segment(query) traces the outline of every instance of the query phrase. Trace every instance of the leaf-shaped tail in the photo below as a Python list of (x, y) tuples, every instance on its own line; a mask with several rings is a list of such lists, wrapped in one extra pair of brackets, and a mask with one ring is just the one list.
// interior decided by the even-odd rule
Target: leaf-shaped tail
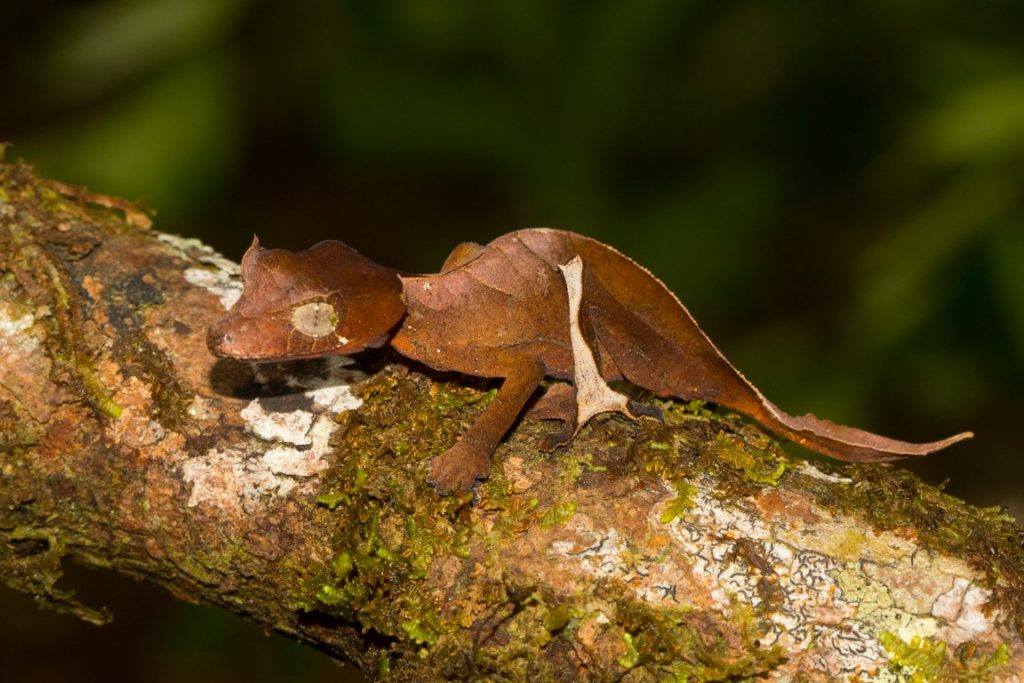
[(840, 425), (813, 415), (793, 416), (785, 413), (757, 392), (763, 407), (754, 417), (771, 431), (810, 449), (844, 461), (861, 462), (884, 462), (910, 457), (927, 455), (974, 436), (972, 432), (965, 432), (937, 441), (925, 443), (912, 443), (889, 438), (851, 427)]

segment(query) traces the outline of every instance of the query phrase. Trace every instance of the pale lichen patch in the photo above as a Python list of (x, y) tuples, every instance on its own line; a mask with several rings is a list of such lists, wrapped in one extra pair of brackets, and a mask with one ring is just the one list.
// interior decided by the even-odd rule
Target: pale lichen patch
[[(247, 431), (254, 437), (238, 451), (213, 451), (185, 463), (186, 480), (194, 486), (188, 505), (210, 504), (230, 511), (251, 510), (260, 500), (289, 494), (296, 490), (307, 491), (312, 479), (327, 467), (331, 436), (338, 427), (335, 417), (339, 413), (359, 407), (362, 401), (352, 393), (349, 382), (362, 377), (358, 373), (344, 369), (351, 361), (341, 358), (330, 358), (323, 364), (324, 372), (320, 375), (288, 375), (284, 380), (287, 386), (294, 388), (299, 408), (292, 410), (274, 410), (270, 401), (258, 398), (249, 402), (239, 413)], [(264, 371), (260, 369), (253, 372), (256, 381), (262, 385), (270, 382)], [(208, 486), (223, 486), (225, 491), (213, 492), (205, 490)], [(194, 401), (192, 408), (202, 413), (203, 407)]]
[(198, 421), (210, 420), (215, 414), (211, 408), (209, 400), (197, 394), (192, 399), (187, 408), (188, 416)]
[(18, 307), (8, 302), (0, 301), (0, 350), (7, 359), (14, 354), (26, 354), (35, 351), (39, 346), (39, 340), (33, 335), (27, 333), (35, 323), (35, 317), (30, 311), (20, 310), (24, 307)]
[(989, 630), (991, 618), (985, 615), (985, 606), (992, 595), (989, 591), (958, 576), (948, 591), (937, 597), (932, 606), (932, 614), (942, 619), (946, 624), (938, 633), (940, 638), (949, 642), (961, 642), (979, 637)]
[(309, 411), (299, 410), (287, 412), (278, 412), (266, 410), (260, 399), (253, 399), (240, 413), (249, 431), (265, 441), (275, 441), (297, 445), (311, 446), (310, 432), (313, 422), (318, 417)]
[(798, 471), (806, 476), (831, 483), (851, 483), (854, 481), (847, 477), (842, 477), (828, 474), (820, 470), (810, 462), (804, 461)]
[(287, 495), (296, 484), (294, 479), (274, 473), (261, 459), (247, 458), (237, 453), (213, 449), (203, 456), (191, 459), (183, 464), (183, 479), (193, 485), (187, 506), (194, 507), (202, 504), (226, 510), (253, 512), (267, 495)]
[(55, 388), (39, 381), (50, 375), (52, 364), (50, 359), (42, 350), (42, 344), (35, 324), (50, 314), (47, 308), (20, 305), (12, 301), (0, 300), (0, 357), (3, 361), (0, 365), (0, 395), (10, 394), (17, 397), (26, 410), (26, 414), (41, 422), (48, 420), (54, 409), (52, 392)]
[(225, 310), (230, 310), (241, 296), (242, 286), (240, 279), (240, 266), (217, 252), (197, 239), (162, 233), (157, 233), (158, 240), (173, 247), (183, 255), (197, 261), (207, 267), (203, 268), (193, 267), (185, 270), (184, 277), (192, 285), (203, 288), (218, 297)]
[[(726, 504), (701, 492), (693, 497), (692, 505), (665, 524), (660, 505), (653, 505), (643, 528), (595, 528), (589, 520), (608, 517), (582, 507), (563, 535), (548, 545), (548, 554), (565, 574), (618, 582), (651, 607), (679, 607), (717, 611), (733, 616), (739, 607), (756, 610), (760, 629), (759, 647), (783, 646), (787, 651), (799, 653), (801, 671), (815, 670), (837, 678), (872, 675), (859, 680), (882, 680), (892, 666), (880, 636), (887, 631), (910, 643), (914, 637), (940, 639), (954, 647), (968, 641), (983, 642), (994, 637), (998, 614), (984, 614), (989, 592), (977, 584), (978, 574), (963, 562), (950, 560), (916, 543), (913, 536), (886, 531), (869, 531), (855, 519), (839, 519), (797, 492), (773, 489), (767, 493), (783, 498), (772, 503), (808, 506), (808, 515), (762, 517), (756, 498)], [(668, 542), (645, 554), (636, 549), (652, 547), (645, 539), (667, 532)], [(664, 481), (666, 500), (675, 490)], [(784, 679), (787, 666), (782, 666), (776, 673)]]
[(221, 270), (211, 270), (203, 268), (190, 268), (185, 270), (184, 275), (186, 281), (195, 286), (203, 288), (218, 297), (225, 310), (230, 310), (242, 295), (242, 285), (231, 274)]
[(324, 466), (323, 460), (310, 450), (301, 451), (296, 449), (283, 447), (270, 449), (262, 456), (262, 462), (267, 469), (275, 474), (296, 477), (310, 477), (322, 470)]
[(175, 248), (183, 255), (197, 260), (202, 263), (207, 264), (234, 275), (240, 274), (240, 265), (225, 257), (201, 241), (195, 238), (187, 238), (167, 233), (156, 232), (156, 236), (158, 240)]
[(934, 614), (934, 605), (943, 595), (948, 593), (958, 581), (976, 580), (982, 578), (962, 560), (926, 553), (913, 553), (888, 563), (865, 563), (862, 568), (866, 576), (887, 586), (896, 607), (902, 610), (918, 614)]

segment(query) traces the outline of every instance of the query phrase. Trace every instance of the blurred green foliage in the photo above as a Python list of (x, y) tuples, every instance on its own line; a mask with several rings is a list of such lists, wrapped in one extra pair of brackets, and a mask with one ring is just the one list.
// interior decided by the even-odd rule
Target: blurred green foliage
[(0, 136), (44, 173), (107, 193), (144, 199), (159, 210), (158, 229), (203, 237), (236, 258), (256, 231), (267, 245), (301, 248), (327, 236), (344, 239), (376, 259), (409, 270), (434, 270), (457, 241), (485, 241), (519, 226), (548, 225), (574, 229), (614, 244), (662, 277), (738, 366), (778, 404), (900, 437), (929, 439), (972, 428), (979, 438), (913, 467), (977, 504), (1004, 503), (1024, 515), (1024, 459), (1020, 458), (1024, 398), (1024, 5), (1004, 0), (964, 3), (947, 0), (877, 0), (847, 5), (798, 0), (774, 2), (496, 0), (484, 3), (435, 0), (260, 2), (256, 0), (107, 0), (82, 4), (44, 0), (4, 8), (5, 41), (0, 41)]

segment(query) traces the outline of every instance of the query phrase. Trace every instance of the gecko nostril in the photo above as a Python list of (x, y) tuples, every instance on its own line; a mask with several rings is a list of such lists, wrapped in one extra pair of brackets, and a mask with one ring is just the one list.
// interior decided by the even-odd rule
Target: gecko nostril
[(208, 349), (215, 355), (224, 357), (223, 356), (227, 355), (227, 350), (231, 344), (232, 340), (230, 333), (221, 333), (218, 326), (214, 326), (209, 328), (206, 341)]

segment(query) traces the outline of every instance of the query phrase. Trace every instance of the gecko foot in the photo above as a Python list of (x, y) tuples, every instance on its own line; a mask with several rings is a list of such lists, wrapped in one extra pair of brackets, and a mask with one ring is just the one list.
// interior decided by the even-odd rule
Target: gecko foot
[(464, 439), (431, 460), (429, 466), (428, 482), (434, 485), (438, 492), (442, 494), (464, 493), (470, 490), (477, 480), (487, 478), (490, 467), (489, 457), (478, 448)]
[(645, 417), (655, 419), (660, 422), (664, 422), (664, 413), (660, 407), (654, 405), (642, 403), (633, 400), (629, 400), (627, 406), (630, 416), (636, 418)]
[(571, 421), (565, 421), (560, 429), (549, 433), (542, 436), (537, 439), (537, 448), (543, 452), (550, 452), (570, 442), (575, 435), (576, 431), (575, 419)]

